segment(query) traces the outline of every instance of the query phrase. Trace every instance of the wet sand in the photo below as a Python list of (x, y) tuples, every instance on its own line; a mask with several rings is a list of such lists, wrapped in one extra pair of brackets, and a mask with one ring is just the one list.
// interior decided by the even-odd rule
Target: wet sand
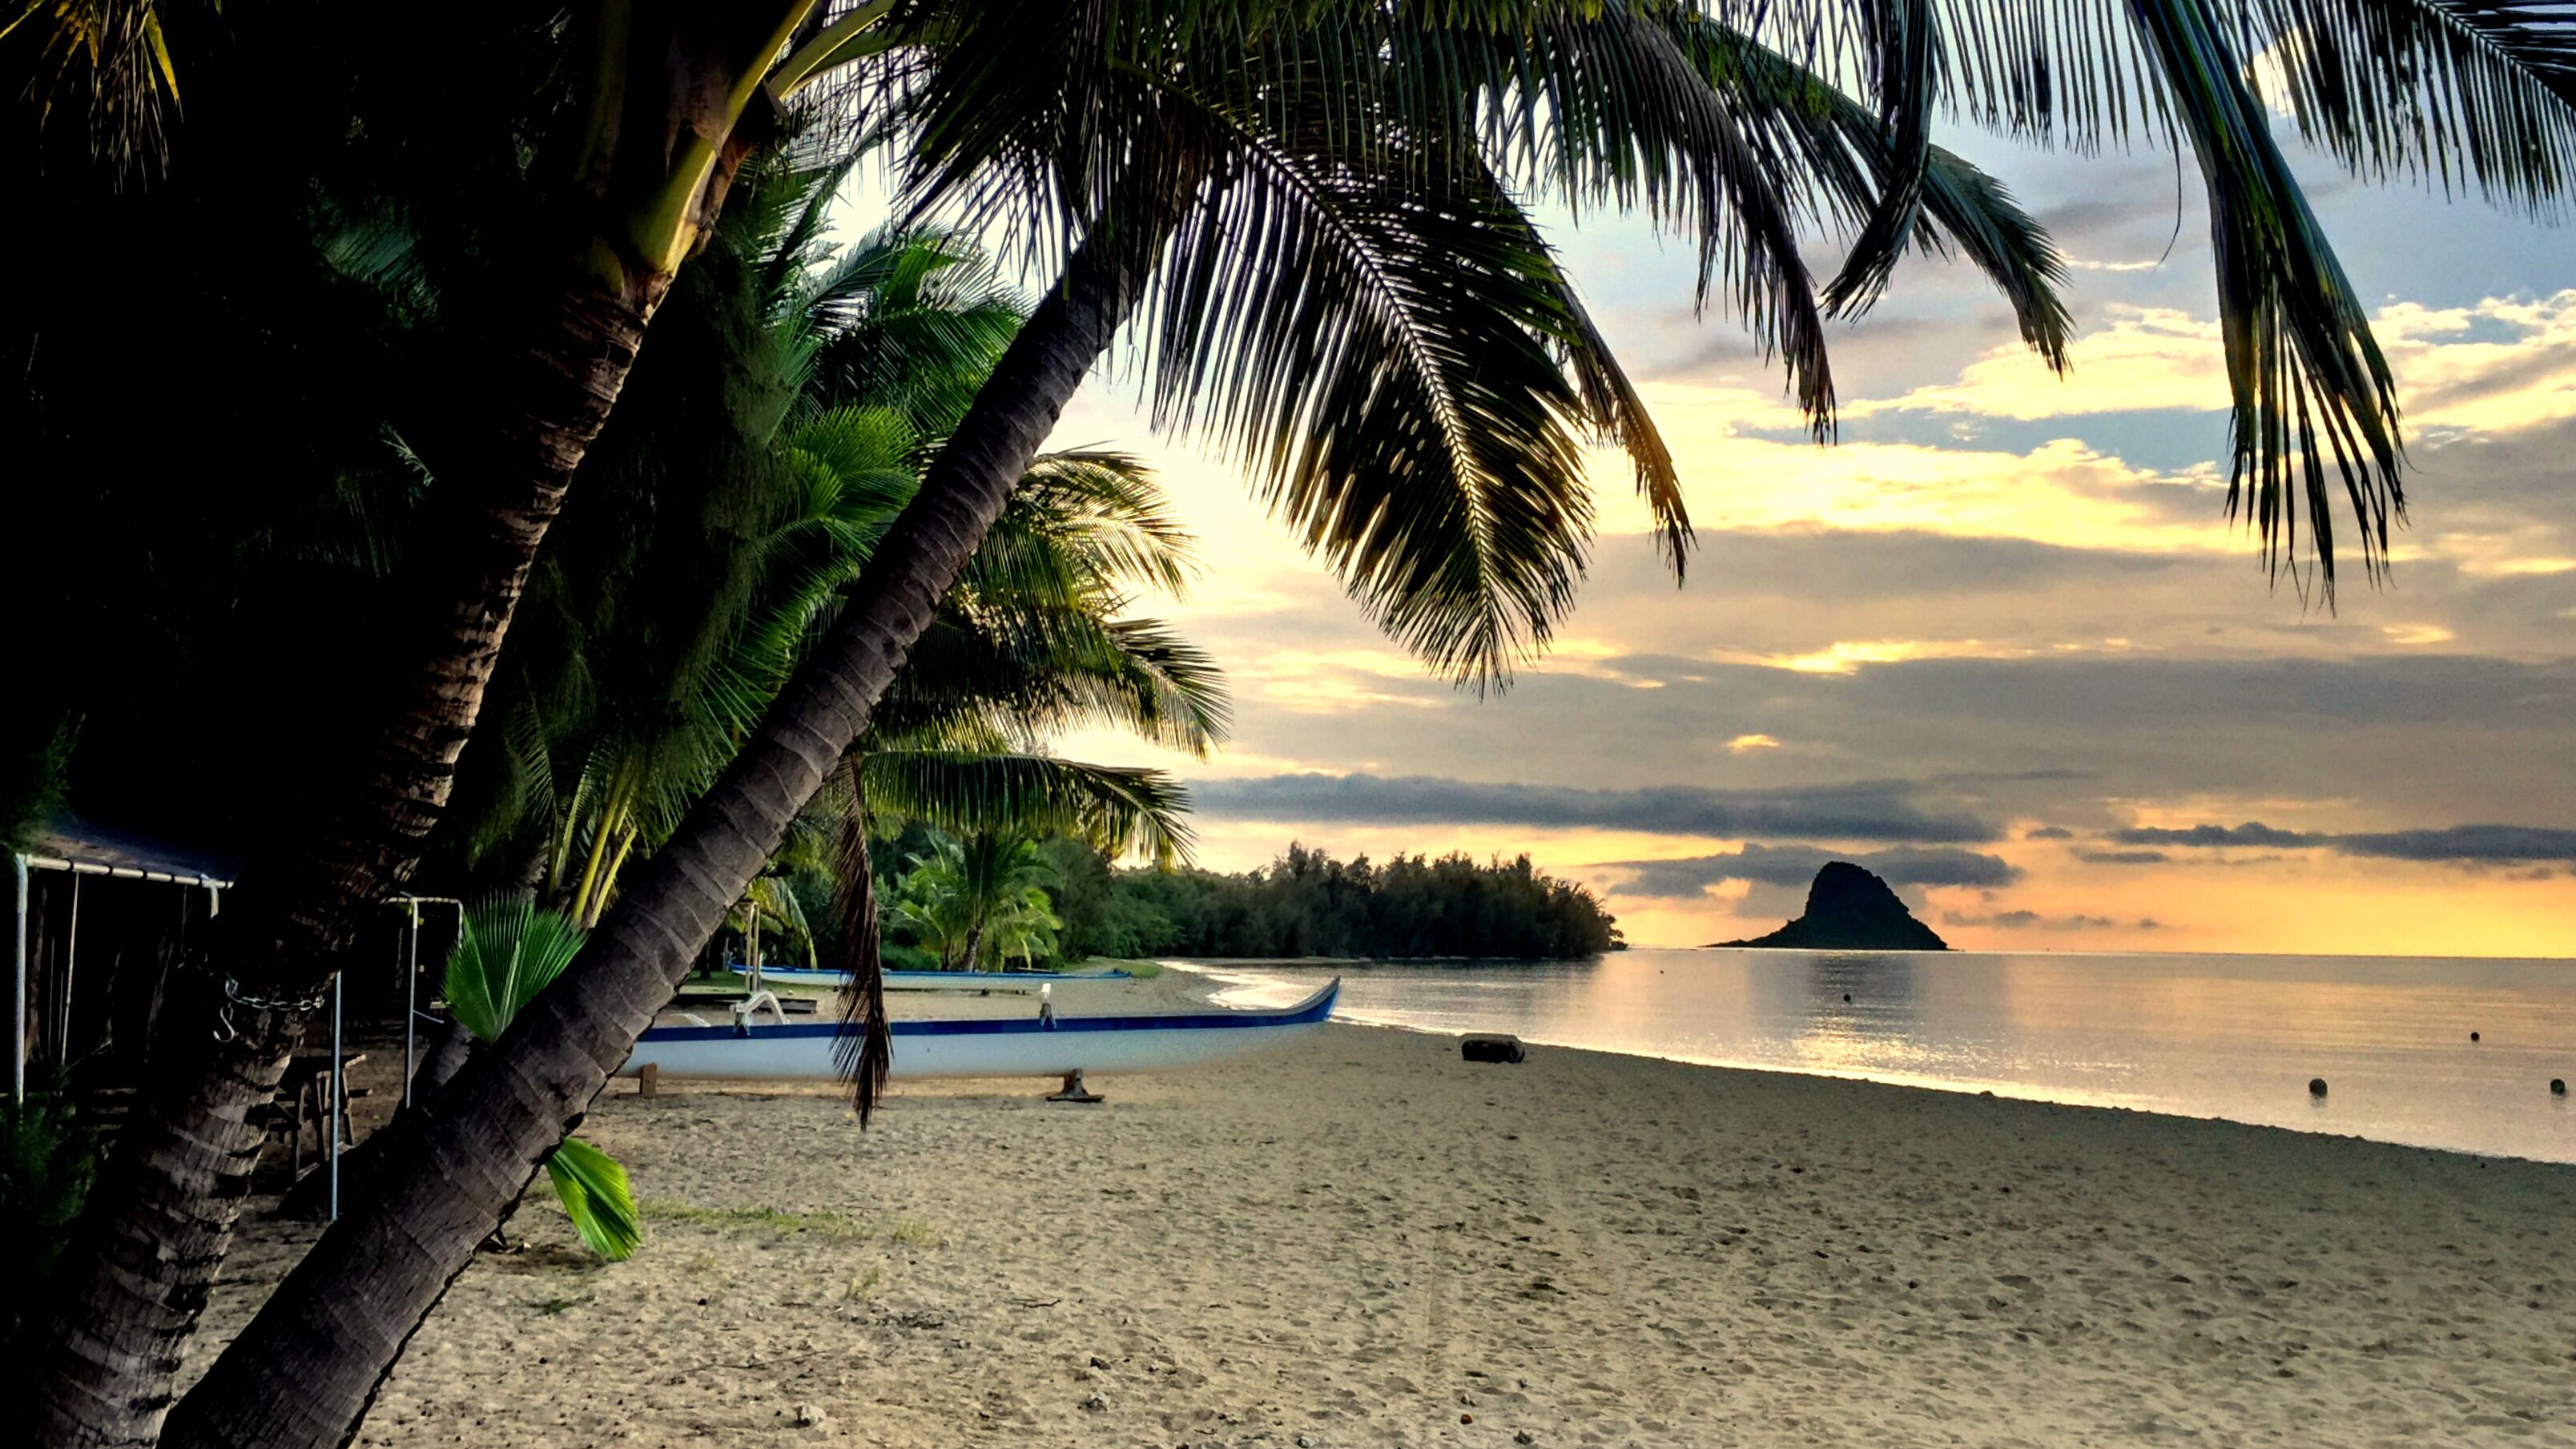
[[(2576, 1167), (2479, 1159), (2266, 1129), (1543, 1049), (1521, 1067), (1466, 1065), (1449, 1039), (1339, 1025), (1269, 1059), (1165, 1077), (1095, 1078), (1103, 1106), (1046, 1105), (1039, 1082), (904, 1086), (866, 1132), (826, 1090), (671, 1082), (652, 1100), (617, 1082), (583, 1132), (626, 1162), (648, 1207), (648, 1244), (625, 1265), (590, 1261), (540, 1183), (508, 1230), (526, 1248), (479, 1259), (419, 1335), (360, 1433), (362, 1444), (1077, 1445), (2576, 1445)], [(313, 1230), (259, 1220), (209, 1311), (215, 1339), (234, 1331)], [(1058, 988), (1060, 1009), (1183, 1004), (1196, 983)], [(898, 1011), (959, 1013), (958, 1000), (911, 997)], [(971, 1010), (1034, 1011), (1030, 1000), (994, 997)]]

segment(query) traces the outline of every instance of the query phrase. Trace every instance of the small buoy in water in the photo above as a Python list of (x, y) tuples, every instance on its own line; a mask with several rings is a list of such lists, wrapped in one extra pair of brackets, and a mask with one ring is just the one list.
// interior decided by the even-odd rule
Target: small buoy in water
[(2480, 1033), (2473, 1030), (2469, 1035), (2469, 1039), (2474, 1043), (2480, 1042), (2481, 1038)]
[(2563, 1097), (2567, 1094), (2567, 1088), (2564, 1079), (2554, 1079), (2550, 1080), (2549, 1089), (2552, 1095)]
[(2308, 1089), (2312, 1097), (2322, 1098), (2328, 1094), (2328, 1087), (2326, 1081), (2322, 1078), (2314, 1078), (2308, 1085)]

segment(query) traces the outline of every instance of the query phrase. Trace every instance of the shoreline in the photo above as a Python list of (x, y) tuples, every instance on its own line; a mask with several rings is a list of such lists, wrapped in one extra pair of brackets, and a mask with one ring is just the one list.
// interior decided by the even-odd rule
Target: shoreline
[[(1860, 1082), (1953, 1095), (1993, 1098), (2179, 1120), (2215, 1122), (2498, 1161), (2576, 1165), (2576, 1143), (2543, 1143), (2547, 1156), (2506, 1146), (2487, 1148), (2376, 1135), (2335, 1125), (2314, 1125), (2228, 1113), (2261, 1111), (2261, 1105), (2212, 1104), (2158, 1099), (2152, 1092), (2090, 1091), (2075, 1085), (1912, 1072), (1882, 1064), (1848, 1067), (1793, 1064), (1777, 1060), (1666, 1052), (1657, 1043), (1578, 1038), (1551, 1032), (1545, 1023), (1515, 1032), (1527, 1045), (1584, 1051), (1728, 1071)], [(1263, 998), (1264, 987), (1295, 981), (1310, 962), (1287, 959), (1223, 961), (1200, 958), (1168, 958), (1165, 966), (1207, 984), (1206, 998), (1212, 1002), (1231, 993), (1250, 993), (1228, 1004), (1240, 1006), (1281, 1004)], [(1455, 1014), (1432, 1007), (1429, 1021), (1396, 1018), (1406, 1014), (1400, 1003), (1353, 1006), (1347, 992), (1334, 1020), (1452, 1039), (1470, 1032), (1511, 1030), (1511, 1020), (1479, 1021), (1472, 1025), (1440, 1019)], [(2494, 958), (2459, 958), (2490, 964)], [(1952, 958), (1980, 953), (1948, 952)], [(1384, 963), (1402, 966), (1431, 963)]]
[[(539, 1185), (508, 1228), (522, 1251), (478, 1257), (416, 1339), (359, 1435), (363, 1445), (854, 1444), (909, 1449), (982, 1441), (1280, 1449), (1385, 1445), (2045, 1445), (2166, 1439), (2576, 1447), (2576, 1169), (2263, 1127), (1540, 1046), (1521, 1067), (1464, 1064), (1448, 1036), (1337, 1023), (1271, 1056), (1195, 1072), (1097, 1079), (1102, 1106), (1050, 1106), (1036, 1081), (900, 1083), (866, 1132), (826, 1086), (669, 1082), (650, 1100), (617, 1082), (582, 1131), (626, 1162), (647, 1205), (647, 1244), (624, 1265), (588, 1260)], [(192, 1378), (314, 1234), (253, 1215), (188, 1366)], [(1204, 979), (1177, 972), (1124, 993), (1170, 1002)]]

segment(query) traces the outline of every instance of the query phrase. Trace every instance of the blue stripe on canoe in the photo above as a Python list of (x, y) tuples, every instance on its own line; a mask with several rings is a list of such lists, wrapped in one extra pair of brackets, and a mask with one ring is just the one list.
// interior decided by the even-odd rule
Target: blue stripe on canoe
[[(1131, 973), (1124, 970), (1111, 970), (1093, 973), (954, 971), (910, 971), (892, 970), (880, 972), (883, 978), (890, 981), (934, 980), (957, 981), (981, 978), (1010, 982), (1075, 982), (1134, 979)], [(764, 976), (830, 977), (847, 978), (849, 972), (830, 972), (809, 968), (763, 967)], [(748, 969), (739, 965), (728, 965), (728, 973), (747, 977)]]
[[(891, 1022), (890, 1033), (895, 1037), (1005, 1034), (1064, 1033), (1150, 1029), (1199, 1029), (1276, 1027), (1324, 1022), (1330, 1017), (1341, 984), (1338, 978), (1302, 1003), (1276, 1011), (1233, 1011), (1196, 1014), (1058, 1017), (1051, 1028), (1036, 1017)], [(648, 1027), (638, 1043), (794, 1039), (839, 1036), (845, 1029), (841, 1022), (758, 1026), (746, 1037), (729, 1025)]]

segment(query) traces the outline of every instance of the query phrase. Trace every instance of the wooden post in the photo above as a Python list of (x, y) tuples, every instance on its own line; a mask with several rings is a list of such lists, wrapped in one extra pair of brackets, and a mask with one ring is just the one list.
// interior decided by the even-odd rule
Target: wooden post
[(658, 1063), (647, 1063), (638, 1069), (637, 1076), (638, 1087), (636, 1095), (643, 1098), (655, 1098), (658, 1094)]
[(1084, 1083), (1082, 1070), (1077, 1069), (1064, 1074), (1061, 1091), (1047, 1095), (1046, 1100), (1052, 1102), (1097, 1103), (1106, 1099), (1089, 1091)]

